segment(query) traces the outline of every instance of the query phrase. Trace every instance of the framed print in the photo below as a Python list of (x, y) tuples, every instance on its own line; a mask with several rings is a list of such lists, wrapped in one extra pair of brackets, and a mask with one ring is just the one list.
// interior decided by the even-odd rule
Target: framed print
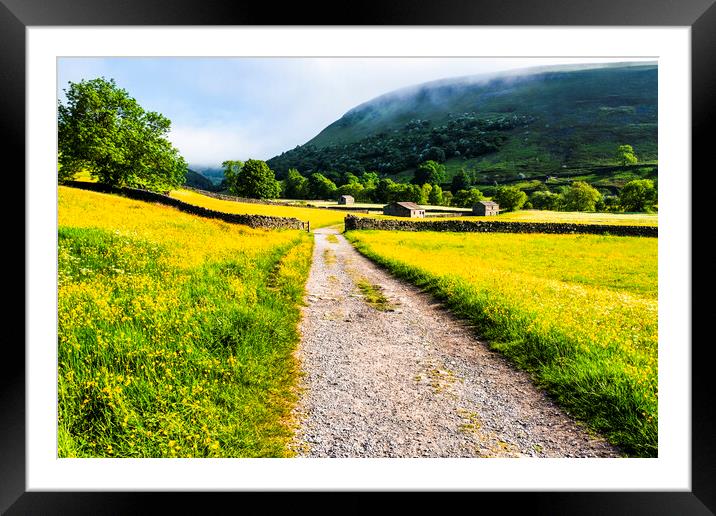
[[(125, 3), (61, 1), (48, 6), (36, 1), (0, 0), (3, 137), (10, 155), (20, 160), (14, 169), (25, 171), (25, 351), (3, 379), (0, 507), (11, 515), (29, 512), (133, 512), (146, 497), (158, 498), (159, 503), (185, 503), (181, 490), (237, 500), (253, 491), (451, 491), (470, 493), (469, 504), (514, 495), (525, 507), (538, 513), (712, 514), (715, 509), (712, 391), (707, 344), (692, 337), (695, 302), (691, 293), (696, 240), (693, 206), (707, 205), (699, 197), (706, 189), (693, 189), (694, 171), (706, 168), (706, 129), (713, 117), (712, 93), (716, 87), (713, 50), (716, 47), (716, 8), (711, 0), (692, 0), (677, 7), (667, 2), (601, 3), (598, 9), (590, 2), (477, 2), (469, 5), (452, 1), (440, 6), (392, 1), (389, 6), (375, 2), (353, 13), (315, 15), (311, 8), (289, 7), (274, 13), (271, 8), (219, 2), (203, 5), (159, 1)], [(430, 209), (448, 204), (438, 195), (455, 183), (451, 198), (466, 196), (461, 217), (502, 217), (509, 210), (508, 184), (542, 185), (543, 197), (562, 196), (560, 202), (588, 187), (589, 173), (580, 169), (570, 175), (572, 160), (591, 152), (590, 158), (604, 169), (619, 143), (619, 164), (611, 165), (614, 175), (598, 183), (593, 202), (600, 202), (606, 214), (610, 202), (629, 202), (622, 193), (626, 181), (653, 189), (653, 203), (647, 209), (622, 207), (621, 212), (649, 211), (657, 205), (656, 194), (661, 199), (657, 230), (656, 215), (653, 216), (652, 238), (660, 228), (661, 239), (651, 243), (651, 252), (620, 250), (634, 259), (632, 270), (623, 277), (609, 279), (611, 288), (599, 295), (630, 299), (624, 318), (633, 317), (632, 327), (650, 327), (658, 351), (645, 360), (654, 368), (624, 373), (655, 388), (646, 392), (658, 422), (642, 411), (641, 415), (648, 422), (624, 437), (629, 430), (606, 426), (623, 451), (611, 453), (605, 447), (570, 455), (544, 452), (546, 440), (528, 439), (518, 451), (517, 438), (497, 440), (479, 449), (478, 458), (459, 453), (390, 455), (390, 450), (361, 455), (356, 450), (327, 447), (313, 456), (296, 452), (297, 458), (286, 458), (276, 441), (267, 440), (255, 452), (241, 452), (257, 440), (251, 425), (269, 425), (263, 417), (272, 405), (259, 405), (232, 420), (234, 451), (225, 455), (214, 453), (232, 439), (212, 433), (211, 424), (184, 430), (179, 420), (155, 427), (137, 425), (143, 434), (126, 433), (121, 447), (91, 439), (79, 443), (57, 426), (58, 412), (75, 410), (74, 427), (81, 433), (96, 412), (118, 414), (113, 393), (132, 389), (133, 377), (84, 378), (82, 392), (67, 398), (72, 409), (58, 408), (58, 378), (75, 374), (57, 367), (69, 358), (58, 355), (58, 327), (71, 317), (84, 318), (75, 300), (58, 309), (58, 277), (71, 274), (90, 276), (95, 262), (74, 266), (73, 238), (93, 245), (121, 245), (91, 225), (83, 229), (64, 229), (61, 252), (58, 251), (58, 188), (55, 175), (59, 156), (60, 175), (88, 159), (67, 157), (73, 147), (62, 139), (63, 124), (81, 123), (71, 119), (73, 102), (81, 102), (82, 88), (96, 87), (105, 92), (114, 90), (114, 83), (98, 79), (105, 73), (107, 77), (140, 77), (157, 82), (152, 101), (173, 113), (172, 142), (185, 156), (179, 160), (154, 135), (169, 131), (161, 115), (145, 112), (127, 99), (122, 113), (140, 113), (132, 130), (149, 120), (131, 142), (156, 142), (148, 167), (187, 167), (218, 179), (203, 183), (205, 192), (223, 180), (226, 190), (199, 208), (185, 198), (172, 197), (168, 183), (137, 173), (116, 188), (155, 189), (151, 200), (218, 218), (228, 191), (234, 198), (277, 197), (301, 200), (289, 208), (310, 213), (291, 230), (322, 236), (312, 256), (328, 266), (353, 249), (346, 241), (344, 248), (316, 228), (330, 223), (313, 218), (352, 203), (369, 215), (384, 204), (386, 225), (448, 223), (456, 212), (433, 210), (433, 222), (391, 221), (407, 210), (410, 217), (424, 218)], [(265, 267), (268, 287), (241, 301), (260, 311), (262, 319), (247, 311), (239, 315), (245, 325), (264, 325), (298, 317), (277, 308), (287, 298), (272, 298), (263, 305), (260, 296), (278, 296), (283, 284), (292, 280), (275, 275), (292, 265), (260, 260), (257, 241), (241, 233), (232, 236), (231, 245), (215, 250), (231, 223), (202, 229), (207, 242), (175, 251), (178, 261), (203, 260), (209, 249), (226, 260), (224, 253), (245, 253), (243, 265), (258, 274)], [(344, 277), (359, 287), (344, 292), (346, 300), (360, 295), (371, 310), (394, 314), (393, 319), (410, 312), (413, 301), (397, 294), (386, 269), (400, 275), (392, 262), (407, 259), (376, 240), (366, 241), (351, 235), (353, 244), (382, 267), (362, 270), (351, 260)], [(478, 118), (459, 102), (439, 126), (418, 117), (437, 103), (437, 88), (425, 104), (408, 87), (448, 77), (469, 76), (472, 69), (501, 75), (503, 91), (479, 90), (480, 103), (511, 93), (511, 100), (490, 101), (489, 117)], [(320, 345), (362, 323), (350, 313), (314, 301), (338, 295), (343, 276), (325, 270), (310, 291), (307, 310), (320, 310), (321, 324), (299, 329), (303, 335), (316, 335), (313, 350), (328, 363), (319, 371), (306, 371), (306, 382), (315, 381), (314, 390), (330, 389), (329, 377), (341, 377), (343, 364)], [(121, 242), (125, 253), (136, 261), (126, 266), (111, 264), (113, 289), (130, 267), (167, 267), (141, 277), (147, 292), (164, 293), (160, 300), (132, 287), (124, 300), (140, 315), (144, 309), (160, 312), (160, 306), (193, 299), (194, 289), (172, 292), (153, 277), (179, 283), (189, 280), (170, 266), (170, 258), (147, 262), (162, 253), (142, 240)], [(603, 96), (609, 100), (593, 107), (600, 124), (584, 121), (577, 110), (569, 115), (569, 129), (555, 131), (547, 114), (538, 126), (516, 106), (516, 94), (536, 105), (544, 102), (544, 114), (568, 109), (571, 90), (603, 87), (605, 91), (633, 79), (627, 74), (640, 72), (637, 85), (617, 99), (611, 90)], [(215, 383), (242, 373), (243, 383), (278, 381), (284, 370), (249, 369), (252, 357), (233, 369), (193, 356), (189, 341), (178, 340), (171, 357), (154, 353), (151, 365), (161, 366), (162, 376), (180, 375), (187, 362)], [(470, 377), (473, 371), (441, 356), (421, 374), (396, 372), (381, 382), (403, 392), (421, 385), (435, 393), (468, 384), (454, 381), (454, 374)], [(569, 76), (571, 86), (554, 94), (562, 100), (545, 100), (508, 71), (541, 65)], [(357, 124), (350, 134), (350, 114), (373, 120), (381, 115), (372, 99), (381, 98), (384, 113), (407, 99), (418, 107), (390, 131)], [(220, 388), (208, 381), (173, 385), (184, 394), (152, 391), (163, 404), (202, 399), (197, 393), (214, 388), (215, 396), (247, 396), (246, 391), (232, 391), (231, 382)], [(232, 177), (256, 167), (256, 178), (267, 163), (241, 155), (240, 161), (229, 161), (235, 141), (256, 155), (265, 156), (277, 179), (249, 190), (246, 184), (231, 187)], [(199, 79), (212, 92), (214, 105), (207, 103), (201, 121), (187, 106), (178, 83)], [(140, 338), (173, 339), (169, 335), (205, 331), (227, 347), (233, 335), (217, 334), (218, 327), (202, 327), (199, 320), (180, 326), (177, 318), (167, 317), (162, 334)], [(459, 439), (484, 424), (478, 416), (445, 401), (444, 409), (461, 421)], [(311, 401), (328, 407), (325, 418), (338, 429), (349, 420), (329, 408), (342, 403), (335, 392)], [(249, 114), (272, 105), (272, 117), (286, 117), (283, 131), (266, 129)], [(285, 216), (256, 210), (246, 220), (262, 231), (260, 224), (287, 224)], [(577, 311), (566, 302), (552, 318), (568, 320), (570, 317), (598, 319), (586, 305)], [(322, 153), (301, 146), (319, 133), (341, 141)], [(616, 331), (601, 338), (599, 324), (591, 326), (590, 342), (604, 341), (602, 348), (627, 338)], [(444, 273), (437, 265), (432, 270), (419, 257), (427, 241), (418, 234), (421, 243), (409, 248), (413, 262), (432, 274)], [(502, 260), (499, 247), (513, 245), (501, 240), (485, 259), (484, 276)], [(384, 339), (372, 349), (363, 369), (374, 366), (387, 353)], [(250, 274), (232, 284), (232, 296), (243, 296), (252, 288)], [(590, 271), (569, 271), (562, 263), (561, 279), (571, 273), (581, 284), (594, 282)], [(450, 262), (445, 236), (436, 238), (432, 254)], [(539, 283), (521, 279), (523, 291), (534, 287), (536, 299), (551, 300)], [(379, 190), (379, 179), (406, 198), (366, 193)], [(214, 406), (187, 403), (182, 410), (209, 415)], [(73, 289), (74, 300), (94, 296), (98, 306), (106, 306), (92, 290)], [(581, 82), (580, 71), (607, 70), (614, 73)], [(403, 337), (395, 328), (386, 330), (395, 341), (418, 339), (419, 332)], [(523, 157), (551, 137), (550, 152)], [(276, 84), (289, 83), (296, 97), (283, 99)], [(565, 324), (549, 331), (577, 335), (581, 328)], [(441, 95), (453, 95), (461, 86), (446, 79)], [(339, 199), (327, 209), (316, 209), (315, 200), (333, 197)], [(526, 267), (544, 267), (532, 254), (520, 256)], [(483, 157), (493, 150), (510, 149), (503, 161)], [(491, 289), (503, 288), (509, 282), (507, 274), (489, 283)], [(225, 279), (201, 283), (205, 292), (214, 292)], [(132, 412), (110, 424), (132, 427)], [(366, 392), (371, 384), (381, 399), (383, 386), (371, 380), (361, 384)], [(135, 331), (131, 325), (108, 338), (121, 339)], [(521, 205), (541, 198), (528, 188)], [(92, 329), (93, 344), (102, 345), (102, 330)], [(395, 185), (403, 172), (413, 171), (402, 188)], [(249, 100), (241, 106), (231, 95), (238, 90)], [(611, 229), (591, 246), (607, 241), (619, 230)], [(634, 369), (630, 358), (617, 364), (621, 371)], [(621, 421), (609, 412), (599, 413), (600, 425), (603, 420)], [(217, 262), (212, 270), (218, 277), (229, 262)], [(312, 77), (317, 92), (311, 92), (301, 78)], [(430, 293), (446, 300), (452, 287)], [(303, 127), (302, 121), (321, 117), (322, 123)], [(283, 392), (281, 383), (269, 383), (272, 394)], [(185, 441), (165, 435), (170, 425)], [(346, 80), (358, 63), (363, 75)], [(651, 280), (632, 279), (650, 269)], [(271, 143), (255, 136), (261, 132), (271, 133)], [(504, 135), (519, 127), (520, 140)], [(500, 403), (482, 400), (493, 407), (508, 403), (506, 394)], [(357, 212), (351, 224), (366, 224)], [(429, 280), (411, 280), (428, 290)], [(265, 328), (275, 343), (281, 334)], [(419, 182), (419, 174), (441, 178)], [(237, 128), (231, 118), (244, 120), (245, 127)], [(88, 211), (75, 219), (99, 217)], [(404, 362), (424, 359), (402, 354)], [(146, 159), (140, 154), (133, 155), (134, 164)], [(108, 174), (89, 168), (89, 176)], [(479, 129), (479, 144), (469, 143)], [(235, 76), (223, 72), (230, 62)], [(467, 254), (463, 240), (455, 248)], [(165, 432), (161, 439), (151, 437), (152, 432)], [(297, 168), (312, 171), (305, 179)], [(408, 236), (401, 237), (401, 246), (410, 244)], [(350, 97), (349, 81), (358, 93)], [(588, 389), (608, 388), (596, 382)], [(328, 86), (318, 86), (319, 76)], [(101, 253), (90, 260), (104, 260)]]

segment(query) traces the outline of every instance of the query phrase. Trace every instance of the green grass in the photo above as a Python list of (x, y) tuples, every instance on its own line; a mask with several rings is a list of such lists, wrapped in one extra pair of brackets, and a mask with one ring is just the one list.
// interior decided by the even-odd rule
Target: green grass
[(364, 254), (400, 277), (412, 282), (442, 300), (459, 316), (471, 322), (494, 349), (499, 350), (517, 366), (530, 372), (537, 383), (548, 391), (566, 411), (606, 437), (630, 456), (655, 457), (658, 451), (658, 367), (657, 240), (652, 238), (570, 235), (469, 234), (423, 232), (351, 231), (345, 236)]
[(381, 287), (370, 283), (369, 281), (364, 278), (360, 278), (356, 281), (356, 285), (367, 304), (380, 311), (392, 311), (396, 308), (383, 293)]
[(170, 196), (190, 204), (226, 213), (262, 215), (281, 217), (291, 217), (310, 222), (311, 229), (342, 224), (346, 213), (338, 210), (306, 208), (287, 205), (272, 205), (256, 203), (247, 203), (214, 198), (192, 191), (183, 189), (170, 191)]
[(567, 212), (543, 210), (520, 210), (515, 212), (505, 212), (490, 220), (507, 221), (536, 222), (571, 223), (584, 224), (615, 225), (654, 226), (658, 226), (658, 214), (636, 213), (606, 213), (584, 212)]
[(521, 210), (514, 212), (504, 212), (496, 216), (485, 217), (475, 216), (469, 213), (445, 217), (432, 217), (427, 212), (425, 218), (409, 218), (383, 215), (379, 213), (363, 214), (354, 214), (358, 217), (366, 217), (380, 219), (407, 220), (420, 223), (431, 222), (437, 220), (459, 220), (479, 222), (490, 221), (557, 223), (592, 224), (605, 225), (654, 226), (658, 226), (658, 214), (634, 213), (565, 212), (544, 210)]
[(298, 367), (292, 354), (299, 339), (297, 326), (313, 242), (304, 231), (263, 231), (195, 217), (167, 208), (107, 195), (61, 189), (60, 194), (60, 223), (58, 234), (58, 457), (290, 457), (288, 445), (293, 435), (291, 410), (295, 402)]

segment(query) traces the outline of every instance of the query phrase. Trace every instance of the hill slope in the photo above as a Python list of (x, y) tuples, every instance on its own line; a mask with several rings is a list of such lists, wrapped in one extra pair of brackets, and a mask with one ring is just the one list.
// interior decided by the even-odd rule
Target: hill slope
[(185, 185), (191, 187), (207, 190), (211, 190), (215, 187), (214, 183), (203, 175), (191, 169), (188, 169), (186, 174)]
[(631, 143), (641, 161), (655, 161), (657, 157), (657, 67), (655, 63), (630, 63), (598, 67), (542, 68), (491, 77), (471, 76), (431, 82), (386, 94), (358, 106), (327, 127), (307, 143), (269, 160), (269, 164), (281, 176), (292, 166), (304, 173), (322, 170), (350, 171), (375, 170), (383, 174), (397, 174), (410, 169), (425, 158), (446, 162), (454, 168), (466, 165), (479, 171), (526, 171), (544, 174), (566, 168), (615, 164), (614, 152), (618, 144)]

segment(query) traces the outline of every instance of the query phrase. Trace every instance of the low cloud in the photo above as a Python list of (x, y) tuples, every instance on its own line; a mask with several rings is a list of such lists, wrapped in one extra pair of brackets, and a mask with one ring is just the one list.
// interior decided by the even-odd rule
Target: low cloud
[(171, 131), (168, 138), (190, 165), (201, 166), (218, 166), (224, 160), (242, 159), (264, 155), (267, 150), (258, 135), (253, 135), (235, 126), (201, 126), (197, 127), (177, 125)]

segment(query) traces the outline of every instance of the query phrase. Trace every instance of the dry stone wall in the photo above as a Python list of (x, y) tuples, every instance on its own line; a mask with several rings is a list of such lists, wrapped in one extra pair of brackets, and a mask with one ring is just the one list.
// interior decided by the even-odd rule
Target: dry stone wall
[(652, 226), (625, 226), (594, 224), (552, 223), (497, 221), (455, 220), (418, 221), (387, 219), (379, 219), (346, 215), (345, 220), (345, 230), (382, 230), (417, 231), (474, 232), (540, 233), (563, 234), (594, 234), (620, 236), (658, 237), (658, 227)]
[(295, 218), (279, 217), (260, 215), (234, 214), (217, 211), (186, 203), (167, 195), (134, 188), (122, 188), (96, 183), (73, 181), (68, 181), (62, 185), (98, 192), (118, 194), (132, 199), (150, 202), (155, 202), (174, 207), (184, 212), (204, 217), (218, 219), (231, 223), (246, 225), (255, 228), (280, 229), (309, 229), (308, 223)]

